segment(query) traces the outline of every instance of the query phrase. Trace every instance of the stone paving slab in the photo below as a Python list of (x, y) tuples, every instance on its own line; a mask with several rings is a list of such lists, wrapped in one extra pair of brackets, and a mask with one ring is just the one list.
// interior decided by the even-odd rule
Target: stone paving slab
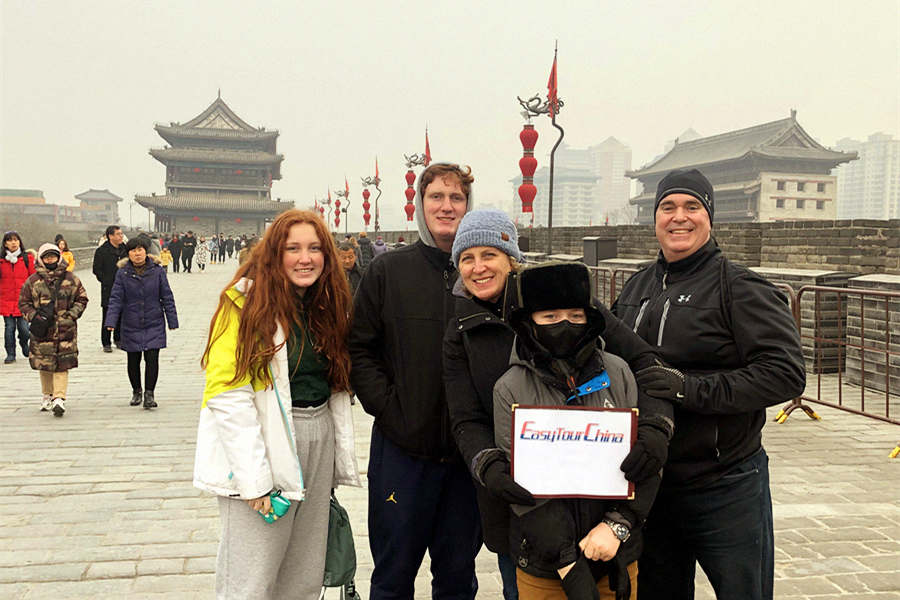
[[(131, 407), (124, 353), (101, 353), (99, 286), (88, 271), (79, 271), (92, 302), (79, 325), (80, 367), (71, 372), (67, 415), (60, 419), (38, 411), (40, 392), (38, 376), (23, 359), (0, 369), (0, 598), (212, 598), (214, 583), (214, 564), (219, 526), (215, 500), (191, 487), (195, 432), (204, 379), (198, 363), (217, 296), (237, 263), (209, 266), (204, 274), (170, 274), (182, 328), (169, 334), (169, 347), (161, 352), (157, 411)], [(886, 457), (900, 437), (899, 427), (816, 405), (822, 421), (811, 421), (799, 410), (783, 425), (768, 424), (763, 434), (770, 459), (776, 535), (776, 599), (900, 600), (900, 462)], [(368, 596), (372, 562), (368, 549), (365, 489), (340, 488), (337, 493), (352, 518), (358, 553), (358, 585), (363, 599)], [(477, 560), (479, 599), (500, 598), (501, 583), (493, 554), (483, 549)], [(359, 465), (366, 470), (371, 419), (357, 406), (355, 412)], [(416, 580), (416, 599), (431, 597), (427, 556)], [(714, 597), (699, 569), (697, 599)]]

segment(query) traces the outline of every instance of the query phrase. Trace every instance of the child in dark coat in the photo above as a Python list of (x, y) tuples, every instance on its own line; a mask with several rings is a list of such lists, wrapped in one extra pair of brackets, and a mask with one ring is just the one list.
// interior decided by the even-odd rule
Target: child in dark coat
[[(154, 397), (159, 367), (159, 351), (166, 346), (166, 322), (169, 329), (178, 329), (178, 321), (174, 297), (168, 282), (165, 269), (160, 265), (157, 257), (148, 254), (150, 240), (142, 235), (127, 242), (128, 257), (118, 261), (119, 268), (113, 285), (105, 324), (108, 329), (113, 329), (121, 316), (121, 348), (128, 353), (128, 373), (133, 392), (130, 404), (136, 406), (142, 403), (145, 409), (158, 407)], [(141, 383), (140, 363), (142, 355), (145, 363), (145, 377), (143, 389)]]
[[(517, 308), (509, 318), (516, 335), (510, 368), (494, 387), (495, 442), (509, 460), (512, 404), (547, 406), (581, 405), (591, 407), (636, 408), (639, 392), (633, 376), (624, 360), (603, 350), (598, 335), (605, 328), (601, 313), (592, 307), (589, 271), (581, 263), (545, 263), (520, 272)], [(568, 498), (539, 499), (536, 506), (513, 505), (510, 548), (518, 565), (517, 578), (520, 598), (635, 599), (636, 593), (637, 559), (641, 550), (640, 527), (647, 515), (660, 483), (660, 472), (636, 484), (634, 500), (607, 500)]]

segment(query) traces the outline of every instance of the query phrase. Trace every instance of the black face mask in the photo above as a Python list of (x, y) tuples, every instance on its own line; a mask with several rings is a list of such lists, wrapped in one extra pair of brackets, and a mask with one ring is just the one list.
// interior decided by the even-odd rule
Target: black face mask
[(574, 324), (567, 320), (563, 320), (557, 323), (546, 325), (533, 324), (534, 339), (545, 348), (556, 358), (568, 358), (574, 355), (579, 348), (579, 343), (582, 339), (587, 328), (587, 324)]

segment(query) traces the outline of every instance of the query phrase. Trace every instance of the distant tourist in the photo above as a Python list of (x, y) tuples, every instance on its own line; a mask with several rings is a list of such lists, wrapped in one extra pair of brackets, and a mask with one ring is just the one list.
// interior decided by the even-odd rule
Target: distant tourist
[(407, 244), (404, 237), (403, 236), (399, 236), (395, 245), (396, 248), (402, 247), (407, 245)]
[[(209, 240), (205, 240), (204, 236), (200, 236), (200, 242), (198, 246), (198, 253), (200, 246), (205, 246), (208, 253), (209, 261), (213, 264), (217, 263), (218, 253), (218, 241), (215, 235), (212, 235)], [(199, 264), (199, 257), (198, 262)]]
[(368, 266), (374, 257), (374, 247), (366, 232), (364, 231), (359, 233), (358, 247), (359, 251), (359, 266), (364, 271)]
[[(29, 350), (29, 360), (31, 368), (39, 371), (42, 391), (41, 411), (52, 410), (55, 416), (62, 417), (66, 410), (68, 371), (78, 366), (77, 331), (77, 321), (85, 310), (88, 300), (84, 287), (77, 276), (65, 270), (58, 247), (46, 242), (39, 249), (35, 273), (27, 279), (22, 287), (18, 303), (19, 309), (32, 328)], [(35, 319), (38, 314), (46, 326), (40, 332)], [(45, 315), (43, 307), (52, 307)]]
[[(143, 405), (145, 409), (157, 408), (157, 403), (154, 396), (159, 370), (159, 350), (166, 347), (166, 323), (171, 330), (179, 328), (174, 296), (167, 280), (166, 272), (158, 263), (158, 257), (148, 254), (149, 244), (145, 237), (140, 236), (126, 243), (127, 257), (119, 260), (119, 270), (116, 276), (110, 298), (109, 309), (105, 322), (106, 328), (111, 329), (121, 322), (121, 347), (128, 355), (127, 371), (132, 390), (131, 406)], [(140, 363), (142, 356), (145, 364), (144, 384), (142, 388)]]
[(357, 260), (356, 253), (352, 245), (346, 242), (342, 242), (338, 247), (338, 255), (345, 275), (351, 288), (351, 292), (355, 294), (362, 276), (362, 271), (359, 267)]
[[(206, 265), (210, 258), (217, 256), (217, 251), (213, 250), (210, 245), (215, 243), (214, 239), (207, 241), (204, 236), (200, 236), (196, 252), (196, 263), (201, 273), (204, 272)], [(214, 257), (212, 262), (215, 262)]]
[(181, 239), (177, 233), (174, 233), (168, 247), (171, 253), (173, 262), (173, 273), (178, 273), (180, 269), (182, 249), (182, 243)]
[(373, 256), (377, 256), (385, 252), (389, 249), (382, 236), (378, 235), (373, 245)]
[(61, 257), (66, 263), (66, 271), (74, 271), (75, 265), (75, 261), (73, 253), (70, 250), (68, 244), (64, 238), (60, 236), (56, 236), (59, 238), (56, 243), (61, 252)]
[[(201, 364), (207, 372), (197, 436), (194, 485), (218, 496), (221, 535), (216, 562), (216, 595), (220, 598), (319, 598), (323, 583), (332, 490), (339, 485), (361, 486), (357, 468), (349, 390), (350, 358), (346, 347), (352, 298), (337, 260), (335, 243), (319, 216), (309, 211), (291, 210), (281, 213), (266, 231), (259, 252), (253, 252), (221, 293), (210, 327), (210, 334)], [(275, 513), (273, 507), (283, 507), (287, 512)]]
[(225, 249), (227, 253), (228, 259), (232, 258), (232, 255), (235, 249), (235, 240), (230, 234), (225, 241)]
[(27, 357), (30, 337), (28, 324), (18, 307), (20, 292), (25, 282), (35, 271), (35, 258), (24, 250), (20, 235), (15, 231), (9, 231), (4, 234), (0, 251), (0, 315), (4, 316), (5, 334), (5, 365), (16, 361), (16, 333), (23, 357)]
[(186, 273), (192, 273), (192, 263), (196, 249), (197, 241), (192, 231), (189, 229), (182, 239), (182, 265)]
[(224, 263), (226, 254), (226, 246), (227, 242), (225, 238), (223, 233), (220, 233), (217, 242), (218, 260), (220, 263)]
[(172, 261), (172, 254), (167, 247), (163, 248), (160, 254), (160, 263), (166, 272), (168, 271), (168, 266)]
[(96, 278), (101, 283), (101, 305), (102, 309), (101, 332), (101, 341), (104, 352), (112, 352), (110, 337), (118, 346), (120, 338), (120, 333), (117, 326), (112, 333), (104, 326), (108, 310), (109, 298), (118, 269), (117, 262), (127, 255), (123, 241), (124, 235), (120, 227), (116, 225), (110, 225), (105, 231), (106, 241), (94, 252), (92, 271)]

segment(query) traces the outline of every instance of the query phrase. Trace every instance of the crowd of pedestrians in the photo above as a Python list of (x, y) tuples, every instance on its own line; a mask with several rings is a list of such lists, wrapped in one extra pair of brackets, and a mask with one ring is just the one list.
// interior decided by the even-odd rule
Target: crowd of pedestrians
[[(425, 552), (431, 556), (431, 594), (434, 599), (473, 599), (477, 593), (475, 558), (483, 544), (496, 555), (505, 600), (691, 598), (698, 562), (720, 598), (773, 599), (774, 540), (767, 457), (760, 440), (765, 408), (801, 394), (806, 378), (799, 337), (784, 295), (761, 276), (726, 259), (712, 236), (714, 197), (712, 185), (698, 170), (671, 172), (659, 182), (654, 210), (658, 260), (629, 279), (611, 310), (592, 297), (589, 271), (580, 263), (523, 264), (516, 227), (501, 210), (475, 210), (471, 169), (454, 163), (432, 163), (421, 173), (414, 188), (418, 241), (408, 246), (401, 237), (391, 251), (381, 236), (347, 236), (338, 245), (317, 213), (293, 209), (280, 214), (259, 239), (183, 233), (125, 240), (120, 227), (109, 226), (91, 267), (101, 287), (102, 348), (125, 350), (132, 405), (155, 409), (160, 350), (179, 321), (166, 267), (187, 273), (236, 258), (237, 270), (218, 298), (201, 362), (206, 374), (197, 437), (194, 485), (217, 496), (222, 528), (216, 564), (216, 597), (319, 598), (323, 583), (334, 489), (339, 485), (362, 486), (354, 450), (353, 395), (373, 418), (368, 469), (368, 542), (374, 562), (370, 599), (410, 599)], [(42, 410), (65, 414), (68, 371), (78, 365), (77, 321), (89, 303), (64, 238), (29, 254), (17, 232), (6, 232), (0, 250), (0, 310), (5, 322), (6, 363), (15, 362), (17, 347), (40, 374)], [(635, 490), (628, 499), (536, 496), (518, 482), (511, 469), (513, 410), (517, 406), (638, 409), (635, 439), (621, 464), (613, 465)]]

